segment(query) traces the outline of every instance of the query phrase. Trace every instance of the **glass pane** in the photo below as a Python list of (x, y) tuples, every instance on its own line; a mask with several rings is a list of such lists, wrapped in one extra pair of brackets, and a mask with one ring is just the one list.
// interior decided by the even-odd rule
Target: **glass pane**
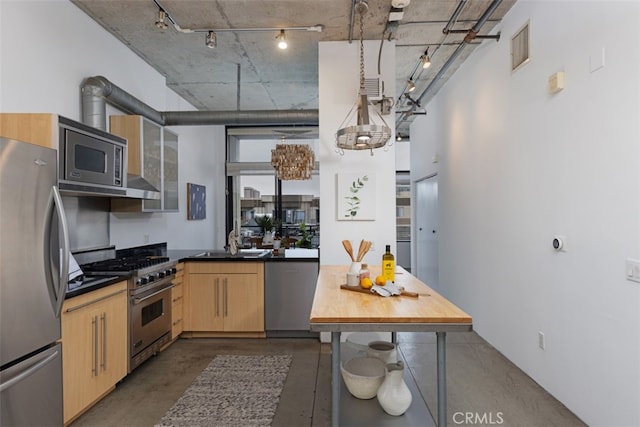
[[(291, 181), (282, 181), (282, 207), (283, 211), (282, 220), (282, 229), (283, 237), (288, 237), (294, 239), (298, 242), (303, 242), (305, 237), (310, 240), (313, 247), (319, 246), (319, 226), (320, 198), (319, 200), (320, 186), (319, 175), (313, 175), (311, 180)], [(304, 222), (306, 231), (308, 236), (303, 236), (301, 226)]]
[[(161, 178), (162, 174), (161, 154), (161, 127), (143, 118), (143, 176), (149, 183), (162, 192), (162, 182)], [(144, 210), (161, 210), (161, 200), (143, 200)]]
[[(301, 241), (303, 237), (317, 247), (319, 243), (319, 176), (317, 170), (310, 180), (300, 181), (281, 181), (282, 212), (278, 213), (275, 172), (271, 164), (271, 151), (278, 144), (305, 144), (310, 146), (314, 152), (318, 153), (319, 141), (317, 137), (317, 129), (303, 130), (293, 128), (285, 129), (257, 128), (249, 129), (241, 128), (230, 131), (228, 142), (227, 172), (232, 177), (233, 195), (233, 217), (243, 237), (243, 244), (247, 247), (253, 245), (271, 248), (270, 238), (263, 240), (266, 227), (260, 225), (263, 218), (280, 219), (272, 224), (265, 224), (277, 231), (282, 231), (283, 237), (289, 237), (293, 242)], [(306, 229), (304, 237), (301, 228), (303, 222)], [(291, 137), (282, 137), (289, 134), (297, 136)], [(298, 137), (302, 133), (306, 137)]]
[(163, 154), (164, 190), (164, 196), (163, 205), (164, 210), (178, 211), (179, 205), (178, 182), (178, 136), (167, 130), (164, 130)]
[(253, 244), (260, 248), (262, 240), (266, 231), (273, 231), (263, 229), (260, 224), (264, 217), (275, 219), (275, 181), (274, 176), (253, 176), (243, 175), (238, 178), (239, 187), (240, 209), (240, 221), (239, 219), (240, 231), (244, 245), (249, 247)]

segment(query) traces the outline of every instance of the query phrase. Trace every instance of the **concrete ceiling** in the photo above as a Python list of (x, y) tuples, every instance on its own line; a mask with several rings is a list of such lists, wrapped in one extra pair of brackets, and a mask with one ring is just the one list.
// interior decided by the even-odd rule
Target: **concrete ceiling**
[[(359, 41), (357, 18), (351, 27), (354, 0), (72, 0), (72, 2), (121, 41), (165, 77), (168, 86), (200, 110), (213, 111), (318, 109), (318, 41)], [(402, 95), (408, 78), (413, 77), (417, 88), (410, 96), (424, 105), (480, 43), (495, 43), (495, 40), (477, 38), (467, 45), (444, 72), (439, 71), (462, 42), (466, 34), (460, 33), (444, 35), (442, 30), (460, 5), (461, 9), (451, 30), (470, 30), (491, 5), (499, 4), (479, 31), (479, 35), (487, 35), (517, 0), (412, 0), (403, 10), (397, 27), (388, 27), (392, 0), (369, 0), (364, 22), (364, 40), (394, 39), (396, 44), (396, 94), (384, 93), (397, 101), (396, 130), (407, 135), (412, 116), (399, 113), (410, 109), (410, 102)], [(287, 32), (289, 47), (285, 50), (277, 49), (275, 41), (277, 31), (219, 31), (224, 29), (255, 28), (310, 27), (324, 25), (324, 32), (301, 31)], [(168, 27), (163, 31), (155, 26), (160, 5), (181, 29), (199, 30), (192, 33), (180, 33), (167, 19)], [(217, 30), (217, 47), (212, 49), (205, 47), (206, 30)], [(428, 47), (433, 66), (423, 71), (418, 60)], [(431, 84), (437, 74), (441, 77)]]

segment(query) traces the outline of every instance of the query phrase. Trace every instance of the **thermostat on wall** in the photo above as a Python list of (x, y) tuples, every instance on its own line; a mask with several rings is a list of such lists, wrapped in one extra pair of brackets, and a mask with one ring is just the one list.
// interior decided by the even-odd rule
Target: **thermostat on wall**
[(551, 75), (548, 80), (548, 88), (549, 94), (554, 94), (564, 89), (565, 85), (565, 74), (562, 70)]
[(552, 241), (552, 245), (555, 251), (561, 251), (566, 252), (566, 237), (564, 236), (555, 236)]

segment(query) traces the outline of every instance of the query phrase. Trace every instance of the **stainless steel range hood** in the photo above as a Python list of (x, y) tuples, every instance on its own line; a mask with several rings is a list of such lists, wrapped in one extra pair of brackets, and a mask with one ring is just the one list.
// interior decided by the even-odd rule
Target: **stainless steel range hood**
[(102, 186), (64, 181), (59, 181), (58, 185), (62, 194), (69, 196), (84, 196), (99, 197), (122, 198), (157, 200), (161, 200), (161, 192), (142, 177), (137, 175), (127, 174), (127, 187), (122, 189), (116, 189)]
[(142, 177), (137, 175), (129, 174), (127, 176), (127, 182), (126, 195), (123, 197), (130, 198), (155, 200), (160, 200), (161, 196), (160, 190), (155, 187)]

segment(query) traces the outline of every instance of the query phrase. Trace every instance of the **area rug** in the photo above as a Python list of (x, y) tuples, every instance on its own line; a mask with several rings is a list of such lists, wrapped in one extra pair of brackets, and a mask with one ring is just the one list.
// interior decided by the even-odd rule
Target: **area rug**
[(220, 355), (215, 357), (205, 370), (197, 377), (173, 406), (155, 427), (202, 426), (269, 426), (273, 419), (292, 359), (292, 355), (268, 355), (254, 356), (232, 355)]

